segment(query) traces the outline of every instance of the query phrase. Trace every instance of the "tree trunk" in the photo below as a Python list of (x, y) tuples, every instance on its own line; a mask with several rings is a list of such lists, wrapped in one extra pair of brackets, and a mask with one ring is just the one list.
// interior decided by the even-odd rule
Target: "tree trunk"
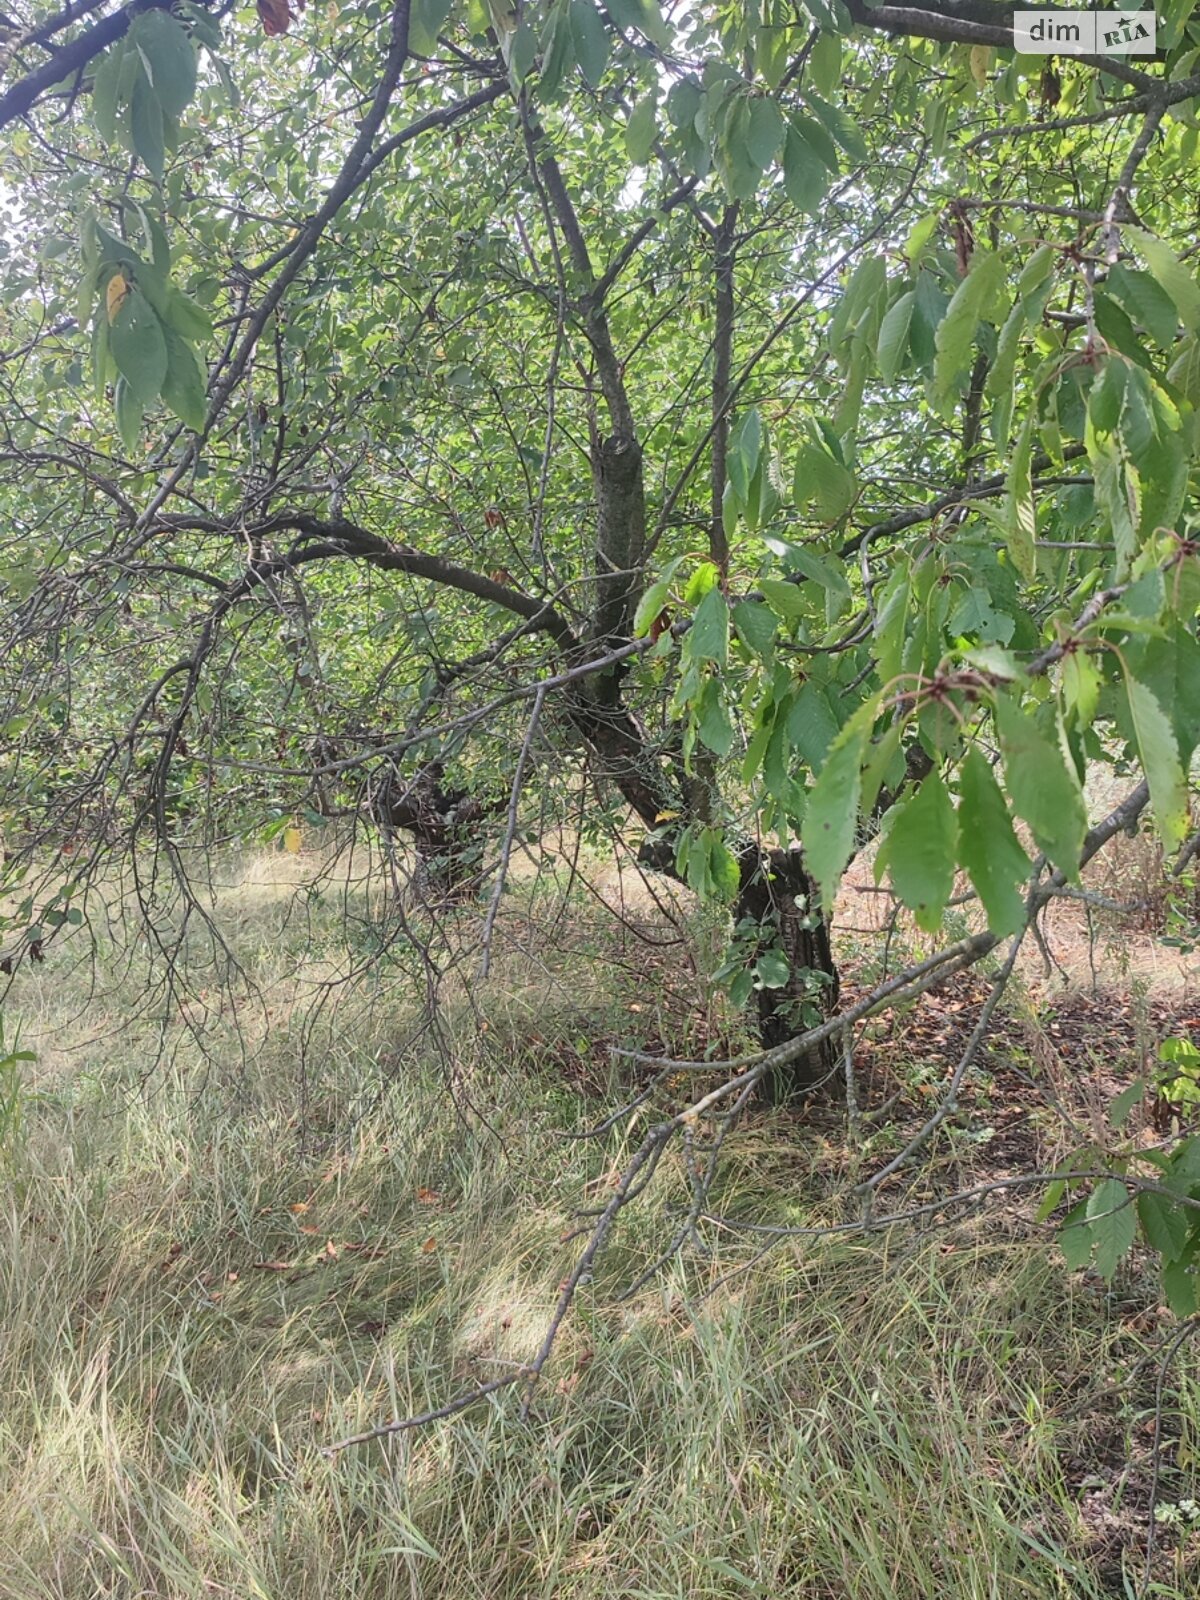
[(469, 898), (480, 882), (485, 838), (484, 820), (503, 806), (505, 801), (473, 796), (463, 789), (442, 788), (443, 769), (437, 761), (422, 768), (411, 782), (406, 783), (388, 765), (370, 793), (368, 808), (373, 820), (387, 832), (399, 828), (411, 834), (427, 895), (438, 904), (454, 904)]
[[(759, 1036), (765, 1049), (788, 1042), (832, 1013), (838, 1002), (839, 979), (832, 955), (828, 924), (820, 910), (819, 891), (806, 871), (800, 851), (776, 849), (743, 862), (743, 885), (734, 906), (734, 919), (753, 918), (763, 930), (750, 962), (775, 945), (781, 947), (789, 965), (789, 975), (783, 986), (758, 990)], [(828, 1041), (771, 1074), (763, 1083), (763, 1097), (776, 1105), (797, 1098), (827, 1079), (835, 1065), (836, 1045)]]

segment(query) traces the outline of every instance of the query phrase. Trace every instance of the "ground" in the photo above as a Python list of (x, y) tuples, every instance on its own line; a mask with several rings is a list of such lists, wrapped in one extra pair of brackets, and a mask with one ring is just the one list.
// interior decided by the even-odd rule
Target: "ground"
[[(620, 1296), (673, 1232), (688, 1190), (682, 1152), (673, 1150), (581, 1292), (526, 1419), (515, 1391), (391, 1440), (324, 1455), (342, 1437), (390, 1417), (432, 1409), (529, 1359), (542, 1337), (589, 1208), (604, 1202), (648, 1115), (632, 1111), (604, 1141), (576, 1138), (642, 1081), (612, 1045), (700, 1054), (745, 1042), (707, 985), (715, 937), (680, 899), (681, 927), (603, 863), (563, 901), (519, 881), (501, 919), (489, 983), (450, 979), (433, 1036), (405, 961), (380, 962), (347, 894), (319, 889), (313, 860), (275, 856), (226, 864), (216, 906), (246, 969), (144, 1004), (154, 960), (104, 936), (97, 965), (65, 943), (21, 979), (6, 1012), (36, 1052), (1, 1138), (0, 1493), (7, 1510), (1, 1596), (417, 1596), (434, 1600), (763, 1595), (825, 1600), (1195, 1595), (1200, 1586), (1198, 1350), (1161, 1305), (1152, 1262), (1137, 1256), (1110, 1286), (1064, 1267), (1034, 1191), (1010, 1192), (920, 1227), (765, 1241), (739, 1222), (812, 1227), (846, 1221), (849, 1183), (893, 1155), (935, 1103), (973, 1021), (984, 978), (972, 974), (867, 1032), (856, 1047), (857, 1140), (836, 1096), (800, 1110), (752, 1109), (737, 1130), (699, 1238), (629, 1300)], [(1069, 1147), (1063, 1114), (1087, 1131), (1168, 1034), (1200, 1032), (1188, 958), (1147, 979), (1153, 932), (1112, 923), (1093, 987), (1086, 960), (1045, 976), (1035, 950), (955, 1113), (928, 1151), (880, 1197), (895, 1209), (1057, 1162)], [(844, 930), (850, 992), (878, 971), (879, 940)], [(1150, 1138), (1158, 1109), (1148, 1094), (1132, 1125)], [(327, 984), (356, 963), (367, 975), (351, 990)], [(1059, 960), (1071, 940), (1065, 923), (1050, 941)], [(614, 926), (596, 895), (623, 908)]]

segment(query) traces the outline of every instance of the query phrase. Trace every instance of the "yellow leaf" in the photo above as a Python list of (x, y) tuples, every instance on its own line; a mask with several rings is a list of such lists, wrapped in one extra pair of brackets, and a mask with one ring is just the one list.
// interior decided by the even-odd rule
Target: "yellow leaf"
[(976, 45), (970, 49), (970, 69), (973, 79), (981, 89), (986, 87), (992, 56), (992, 46)]
[(129, 283), (119, 271), (109, 281), (106, 291), (106, 310), (108, 322), (112, 324), (115, 320), (129, 292)]
[(680, 813), (675, 810), (664, 810), (656, 814), (655, 821), (657, 823), (673, 820), (679, 817)]
[(285, 852), (295, 854), (299, 853), (301, 848), (301, 832), (299, 828), (293, 826), (284, 830), (283, 839)]

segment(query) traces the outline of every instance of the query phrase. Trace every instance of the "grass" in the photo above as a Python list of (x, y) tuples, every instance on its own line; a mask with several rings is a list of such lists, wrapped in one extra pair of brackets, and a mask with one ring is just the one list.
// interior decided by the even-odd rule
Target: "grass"
[[(297, 1062), (306, 978), (337, 966), (338, 918), (296, 919), (257, 877), (235, 883), (224, 906), (270, 1016), (245, 1060), (222, 1012), (206, 1037), (207, 1073), (189, 1037), (152, 1072), (153, 1019), (122, 1027), (140, 991), (138, 970), (102, 951), (107, 976), (88, 1010), (90, 972), (62, 952), (22, 980), (13, 1002), (40, 1057), (0, 1156), (0, 1504), (4, 1505), (0, 1596), (20, 1600), (139, 1596), (460, 1600), (684, 1600), (751, 1595), (816, 1600), (1007, 1600), (1136, 1594), (1146, 1483), (1127, 1470), (1132, 1440), (1143, 1440), (1154, 1375), (1130, 1377), (1142, 1345), (1117, 1303), (1067, 1275), (1053, 1253), (1019, 1227), (781, 1247), (752, 1265), (753, 1246), (717, 1231), (710, 1259), (685, 1258), (628, 1303), (615, 1297), (669, 1231), (680, 1171), (676, 1165), (626, 1222), (564, 1333), (527, 1422), (513, 1392), (431, 1427), (327, 1458), (320, 1447), (374, 1422), (436, 1406), (535, 1350), (571, 1256), (575, 1208), (603, 1195), (622, 1146), (566, 1140), (609, 1104), (594, 1089), (596, 1043), (647, 1020), (628, 1010), (638, 982), (580, 921), (528, 958), (505, 955), (491, 984), (442, 1018), (457, 1092), (448, 1094), (444, 1060), (409, 1046), (412, 999), (399, 979), (326, 1011), (309, 1037), (302, 1119)], [(783, 1116), (759, 1115), (732, 1148), (720, 1206), (742, 1216), (819, 1206), (816, 1135)], [(1192, 1598), (1200, 1571), (1193, 1535), (1167, 1528), (1151, 1594)], [(1198, 1397), (1184, 1366), (1162, 1499), (1186, 1494)]]

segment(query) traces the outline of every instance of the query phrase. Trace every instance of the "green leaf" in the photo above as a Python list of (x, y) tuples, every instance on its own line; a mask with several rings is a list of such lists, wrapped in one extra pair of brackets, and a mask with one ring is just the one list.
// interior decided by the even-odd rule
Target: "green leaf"
[(1150, 273), (1117, 262), (1110, 268), (1105, 283), (1106, 290), (1118, 300), (1134, 321), (1140, 322), (1156, 343), (1164, 347), (1173, 346), (1178, 332), (1179, 316), (1175, 303)]
[(442, 30), (450, 13), (451, 0), (411, 0), (409, 27), (409, 45), (414, 54), (421, 56), (431, 56), (436, 52), (438, 36)]
[(167, 353), (167, 369), (161, 392), (163, 401), (185, 425), (197, 432), (203, 432), (207, 414), (205, 377), (194, 351), (172, 328), (166, 328), (165, 333)]
[(670, 591), (670, 581), (665, 579), (660, 579), (648, 587), (644, 592), (638, 604), (633, 621), (633, 632), (635, 639), (647, 636), (655, 620), (664, 607)]
[(1066, 1181), (1062, 1179), (1056, 1179), (1049, 1184), (1045, 1194), (1035, 1213), (1035, 1221), (1040, 1224), (1046, 1222), (1051, 1215), (1061, 1202), (1066, 1192)]
[(793, 702), (787, 717), (787, 731), (789, 740), (812, 771), (816, 773), (820, 771), (830, 747), (838, 733), (838, 725), (824, 691), (810, 681), (803, 684)]
[(1138, 548), (1138, 532), (1141, 516), (1138, 474), (1122, 448), (1119, 435), (1098, 436), (1089, 417), (1085, 437), (1089, 461), (1093, 470), (1095, 503), (1105, 517), (1115, 545), (1118, 558), (1117, 574), (1124, 577)]
[(836, 147), (826, 130), (815, 119), (793, 112), (788, 118), (789, 128), (807, 149), (814, 158), (820, 161), (830, 176), (836, 176), (841, 169)]
[(1027, 261), (1021, 271), (1018, 282), (1017, 291), (1018, 299), (1024, 301), (1034, 297), (1051, 276), (1059, 255), (1053, 247), (1046, 243), (1037, 248)]
[(166, 284), (160, 314), (166, 324), (173, 328), (187, 341), (194, 342), (210, 339), (213, 331), (211, 318), (202, 307), (172, 284)]
[(764, 952), (757, 960), (755, 970), (760, 986), (767, 989), (777, 989), (786, 985), (791, 974), (791, 967), (787, 956), (783, 951), (773, 948)]
[(971, 354), (978, 325), (1003, 286), (1004, 270), (1001, 257), (994, 252), (976, 251), (970, 270), (955, 292), (935, 334), (934, 393), (940, 406), (956, 396), (971, 366)]
[(1098, 433), (1111, 434), (1117, 427), (1125, 396), (1126, 376), (1129, 369), (1127, 363), (1119, 357), (1109, 357), (1099, 378), (1094, 381), (1088, 399), (1088, 413), (1093, 426)]
[(1159, 529), (1174, 530), (1187, 498), (1189, 469), (1189, 449), (1185, 447), (1183, 431), (1160, 433), (1146, 448), (1138, 462), (1141, 505), (1138, 526), (1138, 537), (1144, 541), (1154, 537)]
[(720, 570), (712, 561), (702, 561), (688, 579), (684, 587), (682, 598), (684, 605), (690, 607), (697, 605), (720, 581)]
[(538, 44), (536, 35), (526, 19), (522, 19), (513, 36), (509, 52), (508, 65), (515, 86), (519, 87), (525, 83), (536, 62)]
[(570, 23), (576, 57), (584, 78), (591, 87), (597, 88), (602, 78), (609, 58), (609, 37), (596, 7), (591, 0), (571, 0)]
[(842, 48), (840, 39), (832, 32), (822, 30), (808, 57), (808, 78), (822, 95), (829, 95), (840, 85), (842, 72)]
[(898, 809), (878, 853), (877, 872), (887, 867), (894, 888), (902, 903), (914, 913), (918, 926), (930, 933), (938, 928), (954, 883), (958, 821), (946, 787), (936, 771), (926, 777), (915, 794)]
[(780, 618), (785, 621), (794, 621), (806, 615), (810, 608), (808, 602), (797, 585), (784, 580), (772, 579), (762, 579), (759, 586), (767, 605)]
[(765, 661), (769, 661), (773, 658), (777, 629), (777, 620), (775, 615), (767, 606), (747, 600), (740, 600), (732, 607), (732, 620), (739, 636), (750, 651)]
[(130, 287), (109, 330), (110, 349), (117, 368), (125, 378), (133, 395), (143, 410), (158, 398), (167, 374), (167, 347), (162, 324), (140, 287), (136, 283)]
[(1081, 1204), (1073, 1209), (1063, 1223), (1059, 1236), (1059, 1242), (1067, 1267), (1072, 1271), (1086, 1266), (1091, 1259), (1093, 1243), (1090, 1226), (1087, 1220), (1085, 1206)]
[(840, 519), (854, 501), (857, 491), (855, 476), (817, 444), (808, 441), (798, 452), (794, 469), (793, 490), (795, 502), (802, 509), (813, 505), (823, 521), (831, 523)]
[(163, 111), (158, 99), (143, 70), (138, 74), (133, 90), (131, 105), (130, 135), (134, 150), (155, 178), (161, 182), (164, 173), (165, 153)]
[(746, 412), (732, 431), (729, 442), (729, 454), (731, 466), (735, 459), (741, 476), (739, 494), (744, 504), (749, 488), (749, 481), (758, 466), (763, 442), (763, 431), (760, 413), (756, 407)]
[(1140, 229), (1129, 228), (1126, 235), (1135, 242), (1146, 261), (1152, 276), (1174, 304), (1185, 326), (1193, 333), (1200, 332), (1200, 286), (1191, 270), (1179, 259), (1165, 242)]
[(715, 891), (723, 900), (730, 901), (736, 896), (740, 887), (740, 871), (737, 860), (720, 835), (714, 834), (710, 847), (709, 866), (710, 877)]
[(625, 143), (628, 156), (635, 165), (646, 165), (656, 137), (656, 105), (654, 97), (650, 94), (635, 105), (630, 115), (625, 132)]
[(732, 198), (745, 200), (753, 196), (761, 179), (763, 168), (754, 158), (750, 150), (751, 118), (750, 105), (745, 97), (739, 96), (728, 102), (729, 109), (723, 120), (715, 151), (716, 158), (727, 189)]
[(798, 133), (793, 122), (789, 121), (784, 141), (783, 162), (784, 188), (788, 198), (797, 209), (809, 215), (815, 214), (820, 206), (828, 189), (829, 176), (827, 167), (811, 144)]
[(727, 603), (719, 588), (713, 588), (705, 595), (696, 612), (692, 627), (686, 636), (689, 652), (694, 660), (712, 660), (724, 669), (727, 663), (729, 614)]
[(97, 402), (103, 400), (111, 369), (111, 357), (108, 322), (103, 312), (98, 312), (93, 322), (90, 354), (91, 358), (93, 395)]
[(836, 144), (857, 163), (869, 159), (870, 153), (861, 130), (855, 122), (838, 107), (830, 104), (811, 91), (802, 91), (802, 98)]
[(915, 291), (909, 290), (900, 296), (887, 311), (880, 327), (877, 348), (877, 360), (881, 375), (887, 382), (891, 382), (903, 365), (908, 352), (910, 327), (912, 322), (916, 297)]
[(979, 895), (987, 917), (989, 930), (1000, 938), (1015, 933), (1025, 922), (1025, 901), (1020, 889), (1027, 879), (1032, 865), (1016, 836), (1005, 800), (988, 762), (980, 750), (972, 748), (965, 759), (960, 778), (958, 857)]
[(110, 47), (99, 63), (94, 76), (91, 101), (92, 115), (97, 131), (105, 142), (111, 144), (116, 136), (120, 86), (124, 63), (126, 40), (121, 40)]
[(831, 563), (834, 558), (823, 559), (807, 548), (788, 544), (786, 550), (787, 566), (824, 588), (831, 594), (843, 598), (850, 597), (850, 588), (843, 571)]
[(1200, 740), (1200, 643), (1193, 632), (1177, 619), (1171, 622), (1163, 636), (1150, 638), (1139, 646), (1126, 647), (1126, 656), (1136, 677), (1151, 688), (1157, 701), (1171, 719), (1182, 763), (1186, 769)]
[(144, 409), (124, 377), (119, 377), (115, 387), (114, 401), (118, 429), (127, 450), (132, 453), (137, 449), (140, 439), (140, 433)]
[(665, 22), (657, 0), (608, 0), (608, 9), (619, 26), (626, 30), (638, 29), (662, 49), (669, 49), (672, 44), (672, 33)]
[(1108, 1116), (1111, 1125), (1118, 1130), (1122, 1130), (1133, 1109), (1144, 1099), (1146, 1091), (1146, 1082), (1142, 1079), (1138, 1079), (1127, 1087), (1110, 1102)]
[(746, 137), (747, 149), (751, 159), (762, 172), (774, 159), (784, 135), (784, 120), (776, 102), (771, 97), (755, 97), (750, 104), (748, 129)]
[(936, 332), (950, 303), (929, 272), (923, 270), (918, 272), (914, 289), (914, 302), (909, 344), (913, 358), (922, 369), (927, 368), (934, 359), (936, 351)]
[(1065, 656), (1062, 666), (1062, 684), (1065, 703), (1074, 716), (1076, 725), (1081, 729), (1090, 728), (1098, 709), (1101, 684), (1100, 674), (1091, 657), (1084, 648), (1074, 648)]
[(1099, 1183), (1088, 1200), (1086, 1213), (1089, 1221), (1095, 1268), (1106, 1281), (1111, 1281), (1117, 1265), (1132, 1246), (1136, 1232), (1136, 1215), (1124, 1183), (1114, 1178)]
[[(136, 16), (130, 26), (128, 36), (130, 43), (140, 54), (156, 98), (164, 114), (177, 119), (194, 98), (197, 73), (195, 51), (184, 27), (165, 10), (154, 9)], [(422, 1), (415, 0), (414, 12)]]
[(705, 684), (699, 714), (697, 718), (697, 731), (701, 740), (713, 753), (722, 758), (728, 755), (733, 744), (734, 733), (719, 682), (710, 677)]
[(544, 100), (552, 102), (557, 98), (566, 73), (574, 58), (574, 48), (569, 15), (569, 0), (562, 0), (549, 11), (542, 31), (541, 42), (542, 59), (538, 87), (540, 95)]
[(1180, 1257), (1186, 1248), (1190, 1233), (1189, 1222), (1182, 1205), (1165, 1195), (1150, 1191), (1143, 1191), (1136, 1199), (1137, 1211), (1147, 1242), (1168, 1262)]
[(1126, 690), (1140, 758), (1149, 785), (1152, 809), (1159, 834), (1168, 848), (1178, 845), (1187, 834), (1189, 821), (1188, 792), (1174, 730), (1152, 690), (1127, 675)]
[(1077, 776), (1068, 770), (1057, 743), (1048, 740), (1038, 727), (1006, 694), (997, 696), (996, 719), (1004, 765), (1007, 790), (1015, 813), (1027, 822), (1039, 846), (1056, 866), (1073, 880), (1077, 877), (1080, 853), (1087, 826), (1086, 812)]
[(1197, 1308), (1196, 1280), (1188, 1261), (1174, 1260), (1167, 1263), (1162, 1274), (1163, 1287), (1168, 1306), (1176, 1317), (1185, 1318), (1194, 1314)]
[(878, 705), (878, 693), (861, 705), (840, 731), (809, 794), (801, 831), (802, 843), (808, 870), (820, 887), (824, 907), (831, 909), (841, 877), (854, 847), (861, 790), (861, 770)]
[(1007, 483), (1006, 516), (1008, 533), (1007, 548), (1015, 568), (1027, 582), (1032, 581), (1036, 573), (1036, 520), (1031, 471), (1031, 459), (1035, 414), (1031, 407), (1019, 434), (1010, 465)]

